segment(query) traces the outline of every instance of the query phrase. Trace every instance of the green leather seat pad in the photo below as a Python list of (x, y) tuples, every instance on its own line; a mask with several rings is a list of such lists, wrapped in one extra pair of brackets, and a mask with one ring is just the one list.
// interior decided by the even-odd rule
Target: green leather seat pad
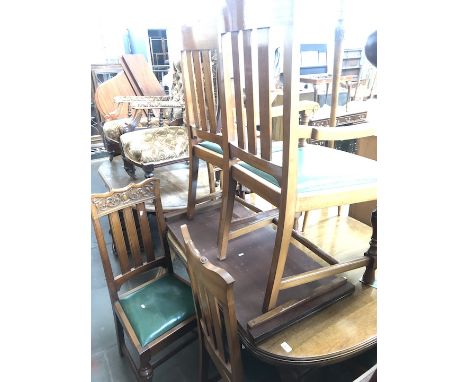
[[(335, 189), (351, 187), (363, 187), (373, 185), (377, 182), (377, 162), (357, 155), (317, 145), (311, 145), (298, 149), (297, 161), (298, 165), (297, 186), (297, 194), (319, 193), (332, 187)], [(279, 187), (278, 181), (271, 175), (254, 167), (241, 161), (240, 165), (271, 183)], [(281, 165), (282, 161), (282, 151), (273, 152), (272, 162)]]
[(204, 141), (200, 143), (199, 144), (199, 145), (211, 151), (213, 151), (222, 155), (223, 155), (223, 151), (221, 146), (215, 143), (208, 141)]
[(144, 346), (185, 320), (189, 318), (195, 314), (191, 289), (172, 275), (167, 275), (120, 299), (120, 303), (138, 338), (142, 346)]

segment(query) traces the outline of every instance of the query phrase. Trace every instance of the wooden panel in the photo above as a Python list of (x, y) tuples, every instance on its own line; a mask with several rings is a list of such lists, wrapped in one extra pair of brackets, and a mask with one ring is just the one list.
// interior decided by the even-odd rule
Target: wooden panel
[(205, 101), (203, 82), (201, 68), (201, 57), (200, 52), (194, 51), (196, 52), (192, 52), (193, 61), (194, 65), (195, 85), (196, 89), (196, 101), (198, 105), (199, 115), (199, 127), (203, 130), (208, 131), (207, 123)]
[(202, 51), (203, 67), (203, 72), (205, 88), (206, 101), (208, 112), (208, 119), (210, 126), (210, 132), (216, 134), (216, 114), (214, 102), (214, 95), (213, 82), (212, 84), (213, 79), (211, 65), (211, 53), (207, 50)]
[(270, 90), (270, 79), (269, 62), (270, 58), (269, 51), (269, 28), (263, 28), (258, 30), (258, 54), (259, 104), (260, 134), (261, 146), (261, 157), (267, 160), (271, 160), (271, 138), (272, 132), (270, 107), (271, 109)]
[(256, 156), (257, 152), (257, 145), (255, 116), (254, 97), (253, 68), (252, 63), (251, 30), (247, 30), (243, 32), (244, 61), (245, 85), (245, 96), (246, 118), (246, 122), (248, 141), (248, 151)]
[(157, 96), (164, 96), (165, 94), (163, 87), (162, 87), (151, 69), (151, 67), (145, 59), (143, 55), (139, 54), (128, 54), (122, 56), (120, 60), (125, 73), (136, 95)]

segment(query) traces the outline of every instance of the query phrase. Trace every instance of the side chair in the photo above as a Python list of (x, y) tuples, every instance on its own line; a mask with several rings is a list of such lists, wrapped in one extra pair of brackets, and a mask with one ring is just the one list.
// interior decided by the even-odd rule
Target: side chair
[[(169, 249), (166, 237), (166, 229), (160, 196), (159, 179), (151, 178), (136, 184), (131, 184), (124, 188), (112, 190), (106, 193), (91, 195), (91, 215), (112, 306), (119, 351), (121, 356), (125, 355), (129, 358), (130, 364), (138, 379), (142, 381), (152, 381), (153, 369), (198, 337), (187, 333), (196, 328), (196, 318), (190, 286), (173, 272)], [(185, 340), (155, 362), (151, 363), (151, 356), (185, 335)], [(103, 224), (107, 217), (111, 230), (111, 243), (107, 243), (104, 235)], [(155, 215), (149, 216), (145, 207), (146, 203), (154, 203)], [(108, 249), (114, 243), (118, 258), (109, 257)], [(138, 362), (133, 359), (130, 347), (137, 352)], [(155, 224), (149, 223), (155, 220)]]
[(208, 373), (208, 356), (212, 360), (223, 380), (236, 382), (245, 381), (263, 381), (267, 382), (279, 381), (279, 375), (273, 366), (260, 361), (246, 350), (241, 349), (237, 328), (236, 312), (233, 289), (235, 281), (227, 271), (211, 264), (206, 257), (202, 257), (192, 241), (186, 225), (181, 225), (183, 235), (189, 275), (191, 282), (193, 298), (196, 312), (199, 335), (199, 381), (206, 381)]
[[(298, 139), (312, 137), (313, 126), (298, 124), (299, 92), (299, 57), (296, 53), (299, 47), (293, 24), (284, 29), (284, 82), (282, 150), (272, 151), (270, 87), (269, 59), (271, 48), (269, 28), (228, 32), (221, 35), (220, 96), (222, 123), (225, 128), (223, 139), (224, 162), (223, 171), (224, 190), (218, 237), (219, 259), (224, 260), (228, 253), (228, 241), (272, 223), (277, 226), (275, 242), (263, 306), (263, 312), (271, 311), (276, 305), (280, 290), (294, 287), (356, 268), (365, 267), (368, 274), (377, 267), (376, 257), (367, 256), (342, 264), (313, 244), (293, 229), (295, 217), (303, 211), (375, 200), (377, 196), (377, 163), (366, 158), (318, 145), (307, 145), (298, 148)], [(263, 213), (255, 219), (249, 218), (232, 221), (235, 192), (238, 182), (276, 207), (276, 215)], [(329, 266), (283, 278), (283, 273), (292, 237), (327, 262)], [(235, 124), (231, 109), (232, 104), (236, 110), (243, 108), (239, 95), (240, 87), (232, 84), (229, 78), (231, 72), (238, 73), (245, 85), (246, 101), (246, 121), (244, 130)], [(257, 147), (256, 130), (253, 114), (254, 109), (259, 110), (260, 132), (260, 143)]]

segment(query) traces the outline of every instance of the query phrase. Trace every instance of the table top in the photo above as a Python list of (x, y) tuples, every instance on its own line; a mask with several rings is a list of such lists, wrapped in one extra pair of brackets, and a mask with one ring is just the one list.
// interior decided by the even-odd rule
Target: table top
[[(181, 162), (154, 168), (153, 175), (160, 180), (161, 196), (163, 208), (167, 211), (186, 208), (188, 195), (189, 166), (184, 162)], [(131, 183), (137, 183), (145, 180), (144, 171), (140, 168), (135, 166), (135, 173), (136, 179), (132, 179), (126, 172), (123, 167), (123, 162), (121, 156), (117, 156), (111, 161), (105, 160), (99, 168), (98, 172), (106, 186), (109, 190), (114, 189), (122, 188)], [(197, 197), (201, 197), (209, 194), (208, 177), (205, 164), (201, 162), (198, 177), (198, 182)]]
[[(320, 311), (279, 331), (262, 342), (255, 344), (243, 328), (240, 322), (239, 334), (244, 344), (260, 358), (272, 363), (287, 365), (293, 364), (300, 365), (314, 365), (319, 366), (344, 360), (352, 357), (376, 345), (377, 339), (376, 311), (377, 297), (377, 289), (363, 284), (359, 280), (365, 270), (361, 268), (341, 274), (355, 286), (354, 292)], [(372, 228), (349, 217), (336, 215), (332, 208), (321, 211), (312, 211), (323, 215), (309, 227), (305, 236), (340, 261), (347, 261), (363, 255), (368, 248), (372, 232)], [(181, 244), (172, 232), (175, 228), (168, 222), (170, 242)], [(314, 261), (326, 265), (321, 259), (306, 250)], [(226, 263), (225, 268), (234, 268)], [(180, 256), (180, 248), (175, 253)], [(196, 243), (196, 239), (192, 234), (192, 238)], [(297, 242), (298, 247), (304, 248)], [(267, 274), (269, 269), (264, 269)], [(236, 302), (237, 308), (240, 303)], [(239, 320), (239, 310), (237, 314)]]

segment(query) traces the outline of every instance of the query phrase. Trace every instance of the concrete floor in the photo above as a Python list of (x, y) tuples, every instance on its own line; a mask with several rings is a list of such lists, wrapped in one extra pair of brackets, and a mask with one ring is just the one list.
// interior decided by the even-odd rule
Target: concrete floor
[[(91, 382), (119, 382), (136, 381), (135, 377), (126, 358), (121, 358), (118, 351), (111, 306), (98, 249), (92, 226), (91, 227), (91, 316)], [(166, 382), (174, 381), (175, 382), (196, 381), (198, 366), (198, 342), (194, 341), (170, 359), (154, 370), (153, 381)], [(367, 353), (348, 362), (316, 370), (301, 370), (299, 374), (303, 374), (302, 381), (316, 381), (351, 382), (376, 362), (376, 349)], [(91, 193), (97, 193), (107, 191), (98, 173), (99, 166), (109, 159), (105, 158), (93, 159), (91, 163)], [(174, 270), (179, 273), (184, 271), (179, 264), (174, 264)], [(210, 376), (214, 377), (216, 372), (211, 364)], [(105, 241), (110, 244), (110, 238)]]

